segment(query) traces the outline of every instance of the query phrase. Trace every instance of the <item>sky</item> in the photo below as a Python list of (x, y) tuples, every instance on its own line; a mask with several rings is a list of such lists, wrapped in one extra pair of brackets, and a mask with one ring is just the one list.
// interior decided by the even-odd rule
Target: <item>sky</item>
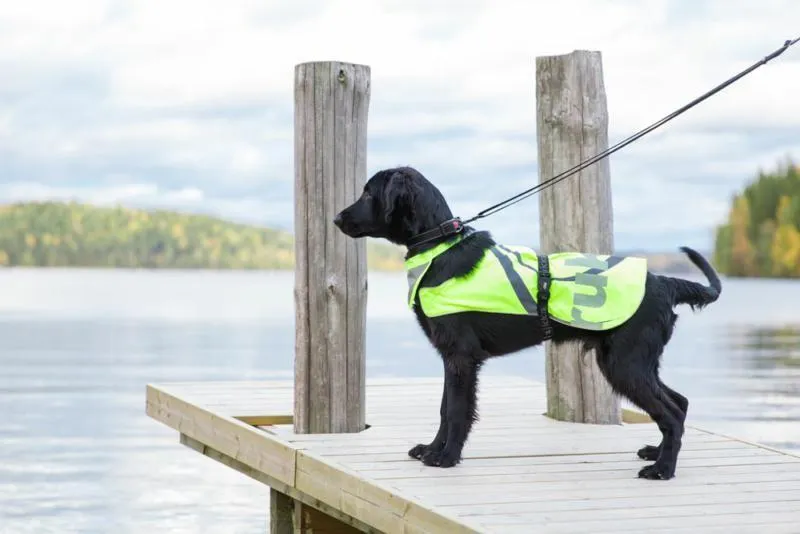
[[(0, 6), (0, 203), (55, 199), (208, 213), (234, 220), (291, 229), (293, 222), (293, 110), (294, 66), (300, 62), (336, 60), (371, 66), (367, 175), (394, 165), (413, 165), (441, 189), (455, 214), (465, 217), (537, 183), (535, 57), (588, 49), (602, 52), (611, 144), (652, 123), (800, 35), (800, 2), (789, 0), (493, 0), (231, 0), (227, 2), (204, 0), (28, 0)], [(707, 250), (712, 244), (714, 227), (727, 217), (730, 198), (762, 169), (771, 170), (791, 156), (800, 159), (800, 44), (729, 88), (611, 157), (615, 239), (617, 249), (674, 250), (683, 244)], [(538, 245), (538, 198), (533, 198), (475, 224), (506, 243)]]

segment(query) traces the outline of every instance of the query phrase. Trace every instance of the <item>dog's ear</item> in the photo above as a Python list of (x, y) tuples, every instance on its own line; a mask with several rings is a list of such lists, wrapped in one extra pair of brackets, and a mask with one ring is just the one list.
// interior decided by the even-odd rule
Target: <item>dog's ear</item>
[(386, 224), (390, 224), (393, 216), (398, 207), (402, 205), (410, 206), (413, 203), (414, 189), (411, 178), (399, 171), (392, 174), (387, 181), (383, 191), (383, 196), (384, 218)]

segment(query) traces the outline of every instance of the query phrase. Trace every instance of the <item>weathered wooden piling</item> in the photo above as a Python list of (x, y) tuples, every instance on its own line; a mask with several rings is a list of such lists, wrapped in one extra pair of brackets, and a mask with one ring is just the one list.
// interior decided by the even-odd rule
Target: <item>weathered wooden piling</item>
[[(536, 57), (536, 74), (537, 130), (539, 181), (544, 181), (608, 148), (608, 116), (600, 52), (575, 51), (567, 55)], [(609, 159), (603, 159), (574, 176), (546, 189), (540, 195), (540, 252), (573, 251), (607, 254), (613, 253), (613, 211), (611, 193)], [(548, 342), (546, 346), (546, 369), (549, 416), (562, 421), (615, 424), (621, 421), (620, 403), (597, 366), (594, 352), (584, 354), (578, 343), (557, 347)]]
[[(295, 311), (296, 323), (294, 405), (294, 428), (297, 433), (357, 433), (365, 428), (365, 338), (367, 291), (367, 268), (365, 242), (349, 238), (337, 230), (332, 221), (337, 212), (357, 199), (366, 179), (367, 128), (370, 93), (370, 70), (368, 66), (331, 61), (299, 64), (295, 70), (295, 277)], [(318, 524), (323, 518), (312, 509), (296, 502), (294, 513), (295, 527), (310, 528), (316, 516)], [(271, 509), (280, 513), (273, 521), (276, 526), (292, 524), (286, 516), (290, 507), (280, 506), (281, 496), (273, 494)]]
[(332, 221), (336, 213), (358, 197), (366, 179), (367, 124), (370, 93), (370, 70), (368, 66), (336, 62), (316, 62), (297, 65), (295, 73), (295, 299), (296, 329), (294, 426), (297, 433), (359, 432), (364, 429), (365, 345), (367, 274), (365, 242), (349, 238), (336, 229)]

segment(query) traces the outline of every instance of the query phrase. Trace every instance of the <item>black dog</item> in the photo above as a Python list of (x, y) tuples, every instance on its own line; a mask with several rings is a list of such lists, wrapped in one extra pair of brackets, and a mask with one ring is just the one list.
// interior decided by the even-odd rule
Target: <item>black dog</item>
[[(674, 476), (689, 400), (665, 385), (659, 378), (660, 357), (672, 334), (677, 317), (672, 308), (679, 304), (688, 304), (695, 310), (716, 301), (721, 291), (720, 280), (711, 265), (696, 251), (683, 247), (684, 252), (709, 280), (710, 286), (675, 278), (646, 273), (644, 296), (638, 309), (626, 322), (610, 330), (592, 331), (553, 322), (550, 331), (545, 331), (539, 316), (474, 312), (455, 313), (431, 318), (423, 313), (417, 296), (413, 307), (420, 326), (444, 361), (444, 389), (441, 402), (439, 430), (431, 443), (415, 445), (408, 454), (430, 466), (450, 467), (460, 462), (463, 447), (477, 415), (476, 398), (478, 371), (487, 358), (511, 353), (542, 343), (548, 336), (553, 342), (580, 341), (588, 349), (596, 349), (599, 367), (615, 392), (627, 398), (647, 413), (656, 423), (663, 436), (659, 446), (648, 445), (637, 451), (640, 458), (656, 462), (641, 469), (638, 477), (650, 479), (669, 479)], [(467, 228), (458, 235), (446, 235), (417, 246), (417, 237), (454, 218), (441, 192), (412, 167), (399, 167), (378, 172), (368, 180), (359, 199), (336, 216), (334, 222), (347, 236), (384, 238), (396, 244), (409, 246), (407, 259), (455, 237), (459, 242), (435, 258), (420, 282), (420, 287), (434, 287), (452, 278), (470, 274), (487, 250), (496, 245), (488, 233)]]

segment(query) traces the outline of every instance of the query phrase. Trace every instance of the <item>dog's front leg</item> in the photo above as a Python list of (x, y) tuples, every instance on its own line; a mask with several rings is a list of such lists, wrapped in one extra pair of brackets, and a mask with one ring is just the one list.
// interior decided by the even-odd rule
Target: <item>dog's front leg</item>
[[(427, 466), (450, 467), (460, 462), (463, 448), (477, 414), (476, 400), (478, 365), (474, 359), (461, 357), (445, 358), (445, 390), (442, 405), (445, 415), (443, 421), (446, 427), (444, 445), (439, 451), (430, 450), (421, 459)], [(442, 427), (437, 437), (441, 435)]]
[(408, 451), (410, 457), (421, 460), (425, 463), (425, 458), (431, 454), (439, 454), (444, 447), (447, 434), (447, 374), (445, 368), (445, 372), (440, 409), (440, 424), (436, 435), (430, 444), (418, 444)]

